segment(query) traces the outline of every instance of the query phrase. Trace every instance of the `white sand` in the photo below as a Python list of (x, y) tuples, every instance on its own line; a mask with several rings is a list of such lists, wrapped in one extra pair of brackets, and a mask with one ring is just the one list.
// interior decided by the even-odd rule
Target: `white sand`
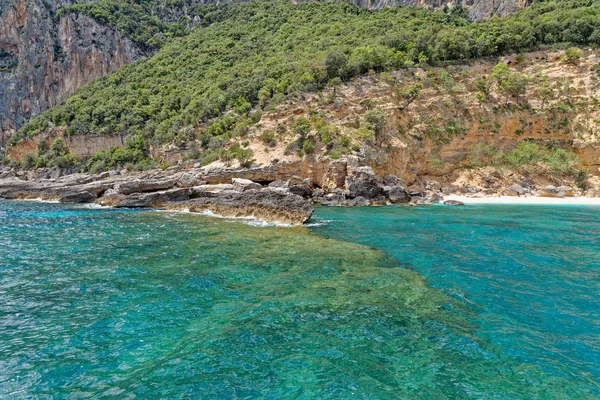
[(528, 204), (551, 205), (600, 205), (600, 198), (574, 197), (557, 198), (539, 197), (513, 197), (509, 196), (491, 197), (484, 197), (482, 198), (450, 195), (448, 196), (444, 196), (444, 201), (449, 200), (455, 200), (460, 201), (466, 204)]

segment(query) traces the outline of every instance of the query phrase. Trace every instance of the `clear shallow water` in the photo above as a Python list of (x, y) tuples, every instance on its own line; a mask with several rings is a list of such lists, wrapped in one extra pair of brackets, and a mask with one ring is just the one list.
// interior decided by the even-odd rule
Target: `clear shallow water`
[(64, 205), (0, 201), (0, 397), (233, 398), (595, 398), (599, 396), (600, 278), (598, 248), (600, 228), (599, 208), (563, 208), (467, 207), (318, 209), (311, 228), (252, 227), (246, 224), (190, 215), (74, 208)]

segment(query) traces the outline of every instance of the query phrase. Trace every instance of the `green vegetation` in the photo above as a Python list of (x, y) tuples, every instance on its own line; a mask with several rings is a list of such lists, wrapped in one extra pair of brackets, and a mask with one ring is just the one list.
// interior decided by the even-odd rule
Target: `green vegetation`
[(578, 48), (574, 47), (569, 47), (565, 52), (564, 57), (565, 61), (571, 64), (576, 65), (583, 54), (582, 50)]
[(528, 83), (527, 77), (517, 72), (511, 72), (507, 65), (503, 63), (499, 63), (494, 67), (491, 75), (493, 79), (495, 79), (498, 90), (506, 95), (507, 99), (511, 96), (515, 97), (516, 101), (519, 102), (520, 98), (526, 91)]
[(62, 138), (56, 138), (52, 143), (48, 149), (46, 149), (46, 141), (41, 141), (38, 147), (38, 155), (28, 154), (23, 161), (22, 165), (24, 168), (41, 167), (54, 167), (67, 168), (76, 166), (79, 162), (74, 154), (69, 152), (69, 150), (66, 144)]
[(170, 38), (178, 36), (182, 36), (187, 33), (186, 29), (180, 24), (169, 24), (161, 22), (159, 19), (151, 15), (150, 5), (148, 1), (137, 2), (124, 0), (96, 0), (90, 3), (78, 3), (71, 5), (67, 5), (58, 10), (57, 17), (70, 13), (76, 13), (85, 14), (95, 19), (101, 23), (120, 31), (134, 41), (147, 48), (157, 48), (163, 45)]
[[(422, 8), (389, 8), (378, 11), (357, 8), (345, 3), (302, 3), (296, 6), (282, 1), (269, 2), (233, 3), (220, 6), (196, 6), (191, 12), (196, 14), (202, 26), (185, 37), (169, 39), (180, 34), (178, 28), (164, 27), (156, 20), (142, 18), (144, 7), (125, 0), (103, 1), (67, 7), (64, 12), (86, 12), (150, 46), (155, 35), (164, 35), (167, 41), (156, 56), (130, 65), (81, 89), (61, 105), (50, 110), (24, 126), (12, 141), (37, 134), (51, 124), (68, 126), (69, 134), (135, 134), (158, 143), (175, 143), (188, 126), (202, 126), (243, 100), (242, 115), (251, 106), (280, 103), (305, 91), (319, 90), (333, 80), (346, 81), (357, 75), (420, 65), (432, 64), (518, 52), (561, 43), (576, 45), (600, 44), (600, 2), (574, 0), (538, 3), (507, 18), (495, 18), (477, 23), (468, 23), (460, 9), (433, 11)], [(409, 101), (419, 91), (417, 86), (403, 93)], [(182, 142), (195, 138), (184, 133)]]
[(262, 142), (270, 146), (274, 145), (276, 143), (275, 136), (275, 132), (271, 130), (266, 130), (261, 133), (260, 138)]
[(131, 170), (144, 170), (156, 167), (156, 162), (148, 156), (148, 149), (144, 139), (140, 136), (130, 136), (124, 148), (114, 147), (107, 151), (103, 151), (99, 152), (89, 159), (85, 166), (86, 170), (94, 173), (110, 169), (116, 169), (125, 167)]
[(580, 167), (580, 161), (575, 153), (557, 147), (550, 144), (544, 145), (540, 145), (532, 142), (524, 141), (511, 151), (506, 153), (498, 149), (494, 146), (483, 143), (479, 143), (472, 148), (468, 159), (471, 166), (476, 167), (490, 166), (503, 167), (522, 172), (536, 172), (549, 171), (557, 174), (578, 176), (585, 174)]

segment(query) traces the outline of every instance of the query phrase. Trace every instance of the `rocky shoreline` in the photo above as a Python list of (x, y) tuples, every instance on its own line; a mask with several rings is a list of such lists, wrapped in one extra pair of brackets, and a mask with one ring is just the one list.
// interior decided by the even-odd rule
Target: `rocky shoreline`
[(71, 203), (94, 203), (104, 206), (119, 208), (158, 208), (175, 211), (210, 212), (220, 216), (242, 218), (254, 218), (262, 221), (298, 225), (308, 220), (314, 211), (313, 204), (329, 206), (373, 206), (391, 204), (420, 205), (443, 202), (448, 205), (464, 205), (461, 201), (451, 200), (444, 201), (444, 196), (455, 195), (482, 198), (502, 196), (529, 197), (533, 196), (560, 198), (575, 196), (600, 197), (600, 192), (591, 189), (584, 193), (567, 186), (545, 186), (539, 189), (532, 185), (515, 184), (508, 187), (493, 188), (447, 185), (431, 180), (409, 186), (400, 178), (390, 175), (378, 177), (371, 167), (355, 163), (350, 169), (348, 160), (344, 160), (344, 169), (340, 168), (340, 161), (331, 162), (320, 182), (284, 173), (275, 166), (247, 169), (188, 166), (176, 166), (165, 169), (140, 172), (112, 171), (96, 174), (76, 173), (68, 174), (58, 169), (18, 170), (0, 169), (0, 197), (8, 199), (35, 199)]

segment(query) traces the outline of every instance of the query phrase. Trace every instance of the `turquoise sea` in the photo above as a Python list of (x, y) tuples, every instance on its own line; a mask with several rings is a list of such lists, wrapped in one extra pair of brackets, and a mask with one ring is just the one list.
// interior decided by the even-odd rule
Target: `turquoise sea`
[(308, 226), (293, 228), (266, 226), (186, 214), (146, 211), (93, 209), (79, 206), (0, 200), (0, 399), (49, 398), (355, 399), (600, 399), (600, 207), (495, 205), (356, 208), (318, 208)]

